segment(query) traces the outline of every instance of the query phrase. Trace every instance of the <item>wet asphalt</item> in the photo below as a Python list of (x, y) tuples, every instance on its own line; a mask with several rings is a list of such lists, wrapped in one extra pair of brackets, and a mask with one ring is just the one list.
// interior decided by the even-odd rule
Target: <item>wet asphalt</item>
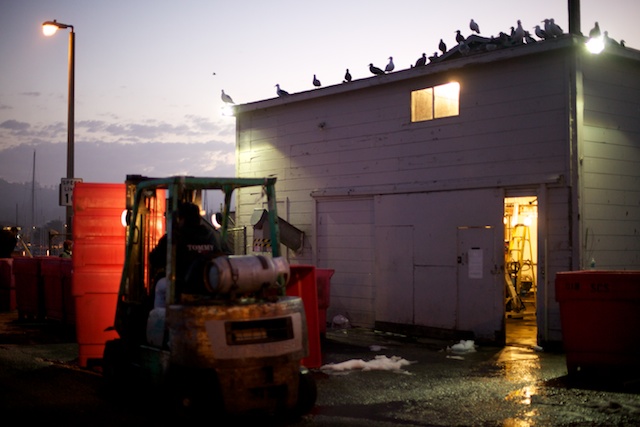
[[(640, 376), (633, 374), (614, 377), (592, 376), (567, 376), (565, 355), (560, 352), (547, 352), (526, 341), (509, 342), (505, 347), (473, 346), (473, 350), (454, 352), (457, 342), (405, 336), (358, 328), (328, 330), (321, 341), (322, 366), (312, 369), (318, 391), (316, 404), (312, 412), (297, 420), (263, 418), (243, 421), (245, 425), (276, 426), (497, 426), (516, 427), (553, 426), (640, 426)], [(152, 406), (144, 399), (114, 400), (104, 394), (100, 369), (78, 367), (74, 326), (45, 321), (19, 320), (16, 312), (0, 313), (0, 412), (5, 420), (15, 419), (23, 424), (44, 421), (58, 425), (108, 426), (187, 425), (191, 423), (169, 417), (165, 409)], [(337, 371), (328, 368), (340, 364), (370, 364), (378, 358), (407, 362), (396, 370), (364, 370), (360, 368)], [(221, 426), (238, 424), (238, 420), (224, 420), (213, 413), (193, 423)]]

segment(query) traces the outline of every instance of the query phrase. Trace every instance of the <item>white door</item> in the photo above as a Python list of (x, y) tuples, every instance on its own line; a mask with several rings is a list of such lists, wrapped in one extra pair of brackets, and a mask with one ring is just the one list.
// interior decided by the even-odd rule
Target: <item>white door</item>
[(472, 331), (477, 340), (487, 342), (504, 343), (505, 337), (504, 312), (504, 285), (502, 279), (501, 267), (502, 261), (496, 259), (496, 253), (497, 235), (502, 235), (492, 227), (458, 227), (458, 256), (456, 329), (460, 331)]

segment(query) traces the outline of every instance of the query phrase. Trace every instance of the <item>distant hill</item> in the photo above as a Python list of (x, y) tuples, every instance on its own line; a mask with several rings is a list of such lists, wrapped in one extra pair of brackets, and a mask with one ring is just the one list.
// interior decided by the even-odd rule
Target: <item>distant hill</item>
[(12, 226), (16, 225), (23, 228), (27, 228), (33, 226), (41, 226), (53, 220), (60, 220), (64, 222), (65, 218), (65, 208), (59, 205), (59, 190), (57, 186), (51, 187), (45, 187), (41, 186), (36, 182), (34, 186), (30, 183), (10, 183), (0, 178), (0, 226)]

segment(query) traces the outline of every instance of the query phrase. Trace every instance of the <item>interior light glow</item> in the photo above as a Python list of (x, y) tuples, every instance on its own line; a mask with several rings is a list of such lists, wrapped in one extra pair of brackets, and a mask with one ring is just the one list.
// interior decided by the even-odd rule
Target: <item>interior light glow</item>
[(126, 209), (122, 211), (121, 216), (121, 223), (123, 227), (126, 227), (127, 225), (127, 209)]

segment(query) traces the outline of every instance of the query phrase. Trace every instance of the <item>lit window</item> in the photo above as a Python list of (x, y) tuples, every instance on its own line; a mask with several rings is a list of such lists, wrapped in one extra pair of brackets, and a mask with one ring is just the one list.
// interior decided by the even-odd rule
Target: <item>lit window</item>
[(459, 99), (460, 85), (456, 82), (446, 84), (428, 88), (412, 91), (411, 96), (411, 121), (414, 122), (430, 120), (434, 119), (459, 115)]

